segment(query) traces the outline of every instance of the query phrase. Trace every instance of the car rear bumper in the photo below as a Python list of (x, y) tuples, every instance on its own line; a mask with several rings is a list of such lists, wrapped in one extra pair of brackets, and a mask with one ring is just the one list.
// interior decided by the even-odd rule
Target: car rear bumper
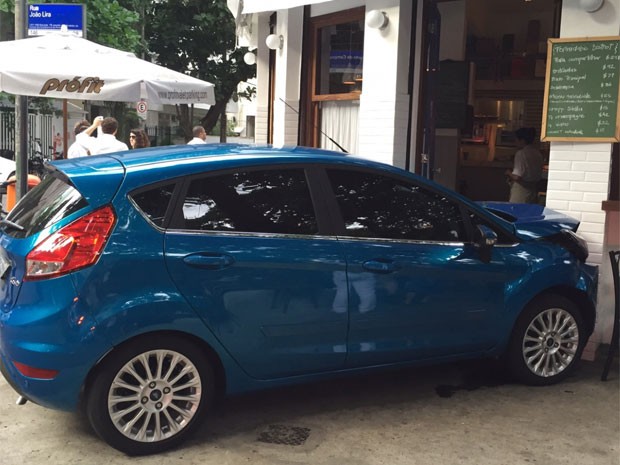
[[(96, 323), (89, 317), (66, 308), (56, 309), (58, 310), (16, 306), (12, 311), (0, 313), (0, 369), (4, 377), (18, 394), (33, 402), (49, 408), (72, 411), (78, 407), (82, 388), (89, 371), (96, 363), (99, 358), (109, 350), (109, 345), (99, 337)], [(50, 379), (43, 379), (26, 376), (16, 367), (15, 363), (21, 364), (40, 370), (52, 370), (58, 372)]]

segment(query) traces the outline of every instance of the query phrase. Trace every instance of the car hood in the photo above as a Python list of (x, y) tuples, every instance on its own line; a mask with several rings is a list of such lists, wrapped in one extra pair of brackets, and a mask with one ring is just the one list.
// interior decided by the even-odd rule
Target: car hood
[(492, 213), (498, 216), (507, 222), (512, 225), (514, 234), (522, 240), (531, 240), (549, 236), (556, 234), (562, 230), (569, 230), (576, 232), (580, 222), (576, 219), (559, 212), (543, 206), (535, 204), (519, 204), (503, 202), (479, 202), (480, 205)]

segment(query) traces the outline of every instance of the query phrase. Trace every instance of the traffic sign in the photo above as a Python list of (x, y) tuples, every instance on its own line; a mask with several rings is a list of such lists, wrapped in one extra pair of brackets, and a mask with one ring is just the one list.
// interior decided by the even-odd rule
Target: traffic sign
[(144, 100), (140, 100), (136, 105), (136, 110), (138, 115), (141, 119), (146, 120), (147, 111), (148, 109), (147, 102)]

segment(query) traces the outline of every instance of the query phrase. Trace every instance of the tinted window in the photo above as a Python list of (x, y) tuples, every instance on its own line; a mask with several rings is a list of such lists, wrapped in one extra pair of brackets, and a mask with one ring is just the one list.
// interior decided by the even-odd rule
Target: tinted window
[(281, 169), (283, 170), (251, 171), (212, 176), (193, 180), (189, 187), (183, 206), (184, 229), (208, 231), (233, 231), (300, 234), (315, 234), (318, 230), (311, 199), (303, 169)]
[(465, 232), (462, 216), (457, 204), (443, 196), (408, 182), (398, 179), (366, 172), (339, 170), (328, 170), (328, 175), (342, 213), (347, 236), (433, 241), (465, 241)]
[(26, 237), (39, 232), (87, 205), (86, 201), (74, 187), (59, 178), (49, 175), (40, 184), (27, 193), (13, 209), (7, 219), (23, 227), (23, 231), (8, 227), (4, 227), (4, 232), (18, 238)]
[(167, 209), (174, 190), (174, 184), (167, 184), (169, 185), (160, 186), (136, 193), (131, 195), (131, 197), (139, 208), (147, 217), (151, 221), (157, 226), (162, 227)]

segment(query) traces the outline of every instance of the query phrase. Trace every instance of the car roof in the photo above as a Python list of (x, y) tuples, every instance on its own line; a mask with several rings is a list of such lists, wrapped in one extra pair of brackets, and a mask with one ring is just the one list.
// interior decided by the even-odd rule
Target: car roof
[(221, 143), (217, 144), (207, 144), (164, 146), (115, 153), (113, 156), (129, 169), (134, 169), (143, 165), (169, 164), (171, 162), (180, 162), (187, 159), (194, 159), (206, 157), (230, 157), (251, 155), (266, 158), (293, 157), (298, 156), (307, 159), (311, 157), (343, 157), (343, 153), (313, 148), (295, 146), (275, 147), (267, 145), (228, 144)]
[(278, 147), (267, 145), (221, 144), (200, 144), (153, 147), (57, 161), (50, 163), (54, 169), (64, 174), (90, 203), (98, 204), (103, 203), (117, 193), (119, 189), (126, 192), (139, 187), (163, 180), (199, 173), (204, 169), (215, 170), (225, 169), (242, 164), (249, 167), (277, 163), (287, 164), (328, 162), (353, 164), (365, 166), (380, 166), (387, 170), (402, 171), (391, 166), (334, 151), (296, 146)]

